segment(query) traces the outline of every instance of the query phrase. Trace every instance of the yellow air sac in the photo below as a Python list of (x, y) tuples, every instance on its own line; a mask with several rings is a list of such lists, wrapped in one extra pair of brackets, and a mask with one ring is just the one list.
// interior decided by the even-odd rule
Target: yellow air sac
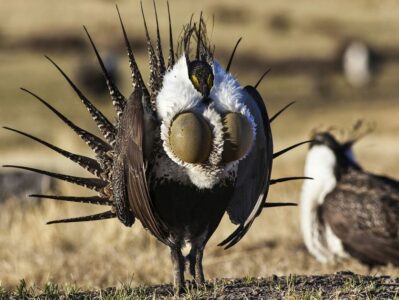
[(252, 127), (246, 117), (238, 113), (231, 112), (224, 115), (222, 120), (224, 128), (224, 145), (222, 159), (225, 163), (234, 161), (238, 160), (244, 156), (248, 152), (251, 145), (253, 141), (253, 134)]
[(169, 140), (173, 153), (181, 160), (188, 163), (202, 163), (206, 161), (210, 155), (212, 143), (212, 132), (210, 127), (203, 117), (197, 114), (190, 112), (185, 112), (180, 114), (173, 120), (169, 134)]

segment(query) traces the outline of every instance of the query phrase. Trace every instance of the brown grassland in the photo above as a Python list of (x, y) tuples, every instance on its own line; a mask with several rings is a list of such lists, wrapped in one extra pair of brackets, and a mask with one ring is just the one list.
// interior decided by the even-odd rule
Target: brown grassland
[[(129, 282), (134, 284), (171, 282), (171, 265), (168, 249), (153, 238), (137, 223), (131, 228), (124, 228), (116, 219), (92, 223), (46, 226), (45, 221), (99, 211), (83, 204), (69, 204), (44, 201), (40, 204), (20, 205), (18, 199), (11, 199), (0, 206), (0, 286), (12, 288), (23, 278), (30, 284), (42, 285), (49, 281), (61, 284), (74, 284), (84, 288), (116, 286)], [(89, 153), (84, 144), (55, 117), (36, 101), (18, 90), (20, 86), (32, 89), (79, 124), (95, 132), (94, 127), (82, 105), (57, 72), (42, 58), (42, 54), (49, 54), (71, 74), (78, 63), (79, 51), (58, 51), (47, 53), (28, 49), (24, 42), (33, 36), (42, 35), (56, 36), (68, 33), (83, 37), (82, 24), (87, 25), (100, 49), (122, 42), (113, 1), (27, 1), (17, 0), (0, 2), (0, 125), (24, 130), (69, 150), (85, 154)], [(379, 49), (399, 49), (399, 3), (395, 1), (340, 1), (317, 3), (310, 1), (217, 1), (170, 1), (176, 36), (193, 11), (197, 16), (202, 9), (206, 16), (216, 15), (212, 38), (216, 46), (216, 55), (223, 64), (229, 59), (226, 55), (240, 36), (244, 38), (236, 56), (237, 63), (242, 56), (267, 57), (274, 61), (295, 58), (327, 59), (333, 56), (341, 40), (354, 36), (368, 41)], [(386, 64), (373, 84), (363, 89), (352, 89), (337, 72), (328, 75), (329, 96), (325, 97), (316, 91), (316, 76), (307, 73), (273, 74), (273, 70), (262, 84), (261, 91), (270, 114), (295, 99), (298, 103), (273, 124), (276, 150), (308, 138), (313, 129), (331, 126), (347, 129), (359, 118), (376, 124), (376, 130), (357, 144), (355, 150), (360, 162), (367, 170), (399, 178), (399, 62)], [(226, 217), (206, 248), (204, 266), (207, 279), (298, 274), (321, 274), (347, 270), (362, 274), (383, 274), (399, 276), (399, 269), (388, 266), (370, 270), (352, 259), (333, 265), (321, 265), (307, 253), (301, 238), (298, 207), (285, 208), (265, 210), (244, 239), (236, 246), (226, 252), (216, 245), (234, 229)], [(2, 129), (0, 135), (0, 164), (18, 164), (81, 175), (86, 175), (71, 163), (39, 145)], [(280, 158), (274, 163), (273, 177), (302, 175), (306, 150), (305, 146)], [(117, 1), (133, 41), (143, 39), (143, 33), (138, 1), (132, 0)], [(290, 182), (271, 187), (269, 201), (299, 201), (301, 182)], [(244, 85), (256, 81), (263, 69), (241, 70), (233, 66), (233, 71)], [(120, 56), (123, 76), (122, 89), (128, 95), (130, 77), (126, 57)], [(63, 183), (60, 188), (70, 196), (85, 191)], [(164, 1), (157, 1), (162, 26), (167, 25)], [(102, 101), (99, 105), (110, 117), (113, 113), (110, 102)], [(143, 1), (149, 23), (153, 21), (151, 4)], [(146, 70), (144, 52), (139, 52), (139, 64)], [(271, 20), (283, 20), (281, 28), (274, 28)], [(92, 52), (86, 51), (83, 57), (93, 57)]]

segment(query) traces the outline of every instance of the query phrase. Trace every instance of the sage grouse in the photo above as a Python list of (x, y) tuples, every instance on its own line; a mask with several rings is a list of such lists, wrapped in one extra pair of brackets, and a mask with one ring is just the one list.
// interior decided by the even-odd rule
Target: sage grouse
[(301, 203), (301, 221), (303, 237), (308, 250), (321, 262), (333, 262), (339, 258), (351, 256), (370, 266), (392, 263), (399, 266), (399, 182), (387, 177), (375, 175), (364, 171), (354, 157), (352, 149), (355, 139), (342, 143), (338, 142), (331, 133), (325, 132), (316, 134), (306, 158), (305, 171), (305, 176), (312, 176), (315, 180), (304, 182)]
[(95, 215), (52, 221), (47, 224), (99, 220), (117, 217), (125, 226), (132, 226), (136, 219), (160, 241), (170, 247), (176, 288), (180, 292), (184, 287), (184, 274), (185, 260), (180, 250), (186, 242), (190, 243), (191, 249), (187, 257), (191, 273), (199, 285), (204, 282), (202, 263), (204, 247), (218, 226), (224, 213), (228, 213), (232, 222), (239, 227), (219, 245), (229, 248), (242, 239), (264, 207), (285, 205), (283, 204), (265, 204), (270, 184), (301, 177), (294, 177), (271, 180), (272, 160), (295, 146), (290, 147), (273, 154), (273, 143), (270, 124), (281, 111), (269, 119), (265, 105), (255, 86), (242, 87), (229, 71), (238, 42), (225, 69), (213, 58), (213, 48), (209, 43), (203, 18), (184, 26), (182, 35), (176, 48), (173, 44), (169, 7), (169, 56), (166, 64), (163, 55), (156, 9), (154, 4), (155, 18), (157, 27), (155, 47), (151, 42), (143, 12), (150, 71), (148, 89), (144, 83), (133, 53), (118, 9), (119, 18), (127, 49), (132, 76), (133, 92), (126, 99), (111, 80), (102, 60), (89, 34), (85, 29), (107, 83), (117, 117), (116, 124), (111, 123), (84, 95), (55, 62), (48, 58), (72, 87), (88, 110), (104, 138), (100, 138), (79, 127), (42, 98), (30, 91), (22, 89), (37, 99), (54, 113), (83, 139), (95, 153), (95, 159), (71, 153), (21, 131), (9, 129), (35, 140), (67, 157), (93, 174), (95, 178), (75, 177), (27, 167), (10, 166), (44, 174), (79, 185), (98, 192), (97, 196), (86, 197), (58, 195), (32, 195), (37, 197), (110, 206), (110, 210)]

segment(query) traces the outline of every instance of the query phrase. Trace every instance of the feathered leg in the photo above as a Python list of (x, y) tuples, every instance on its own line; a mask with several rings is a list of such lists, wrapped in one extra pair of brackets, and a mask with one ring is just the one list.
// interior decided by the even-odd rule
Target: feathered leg
[(176, 294), (181, 295), (185, 290), (184, 279), (185, 261), (180, 248), (176, 247), (171, 248), (171, 255), (173, 267), (174, 285), (175, 290)]
[(203, 254), (204, 248), (201, 248), (196, 251), (195, 262), (196, 260), (195, 267), (195, 279), (197, 283), (197, 284), (202, 285), (206, 282), (205, 281), (203, 270), (202, 262), (203, 258)]
[(186, 258), (189, 264), (189, 270), (197, 285), (203, 285), (205, 282), (202, 263), (203, 256), (204, 246), (199, 247), (193, 245), (189, 253)]

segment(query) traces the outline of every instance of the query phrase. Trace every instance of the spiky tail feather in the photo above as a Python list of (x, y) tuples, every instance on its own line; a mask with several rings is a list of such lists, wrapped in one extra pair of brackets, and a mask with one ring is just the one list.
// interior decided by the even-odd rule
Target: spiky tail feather
[[(81, 197), (77, 196), (53, 195), (29, 195), (32, 197), (50, 199), (58, 201), (78, 202), (97, 205), (110, 206), (111, 210), (98, 214), (52, 221), (47, 224), (79, 222), (100, 220), (118, 217), (126, 226), (132, 226), (135, 217), (130, 217), (129, 204), (123, 205), (121, 210), (121, 203), (116, 203), (115, 198), (112, 187), (113, 183), (112, 177), (115, 170), (114, 155), (115, 142), (118, 132), (119, 121), (125, 108), (127, 101), (110, 77), (94, 42), (86, 27), (84, 28), (104, 76), (117, 116), (116, 124), (112, 124), (93, 104), (59, 66), (53, 60), (46, 56), (49, 61), (54, 65), (78, 96), (90, 114), (103, 136), (104, 140), (78, 126), (41, 97), (26, 89), (22, 88), (23, 91), (33, 96), (49, 109), (81, 138), (95, 153), (95, 159), (67, 151), (27, 133), (7, 127), (5, 129), (15, 132), (31, 139), (49, 148), (74, 162), (94, 175), (96, 178), (77, 177), (24, 166), (8, 165), (3, 166), (21, 169), (42, 174), (85, 187), (97, 192), (98, 196)], [(116, 7), (127, 49), (132, 79), (133, 92), (139, 89), (148, 101), (146, 109), (151, 109), (150, 100), (154, 101), (161, 86), (159, 85), (166, 70), (162, 50), (157, 13), (154, 0), (154, 8), (156, 23), (156, 46), (155, 51), (152, 46), (143, 12), (143, 17), (148, 49), (150, 60), (150, 92), (148, 91), (134, 57), (118, 7)], [(169, 7), (168, 3), (169, 31), (170, 42), (169, 49), (168, 68), (171, 68), (175, 61)]]

